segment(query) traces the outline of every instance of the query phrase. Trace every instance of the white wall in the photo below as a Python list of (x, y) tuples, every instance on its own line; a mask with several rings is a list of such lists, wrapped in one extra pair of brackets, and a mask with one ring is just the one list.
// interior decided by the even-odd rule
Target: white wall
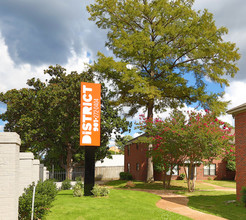
[(19, 150), (21, 142), (19, 135), (13, 132), (4, 133), (6, 132), (0, 132), (0, 220), (18, 220), (18, 203), (19, 189), (18, 185), (19, 179)]

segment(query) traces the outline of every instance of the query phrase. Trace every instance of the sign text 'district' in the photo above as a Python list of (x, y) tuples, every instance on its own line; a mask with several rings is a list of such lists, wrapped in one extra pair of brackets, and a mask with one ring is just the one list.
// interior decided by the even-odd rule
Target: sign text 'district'
[(86, 83), (82, 82), (81, 85), (81, 100), (80, 121), (80, 146), (100, 146), (100, 120), (101, 100), (101, 86), (100, 84), (90, 83)]

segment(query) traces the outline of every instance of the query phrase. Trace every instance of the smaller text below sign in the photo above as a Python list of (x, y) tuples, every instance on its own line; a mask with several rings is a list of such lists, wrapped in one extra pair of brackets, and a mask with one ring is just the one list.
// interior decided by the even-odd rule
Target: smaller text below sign
[(81, 82), (81, 100), (80, 121), (80, 146), (100, 146), (100, 121), (101, 101), (101, 86), (100, 84), (90, 83)]

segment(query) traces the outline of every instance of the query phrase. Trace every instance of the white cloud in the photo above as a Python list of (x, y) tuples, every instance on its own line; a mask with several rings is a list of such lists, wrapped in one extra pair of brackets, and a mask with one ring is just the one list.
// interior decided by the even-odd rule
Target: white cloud
[[(25, 87), (27, 87), (26, 83), (28, 79), (35, 77), (35, 78), (39, 78), (44, 81), (49, 75), (44, 75), (43, 70), (48, 68), (48, 66), (53, 64), (37, 66), (32, 66), (29, 64), (24, 64), (16, 65), (11, 58), (8, 51), (8, 48), (2, 36), (0, 34), (0, 49), (1, 53), (0, 66), (1, 66), (0, 73), (0, 92), (5, 92), (11, 89), (19, 89)], [(85, 51), (81, 56), (77, 56), (75, 52), (71, 51), (72, 56), (68, 59), (68, 63), (66, 65), (62, 65), (67, 69), (67, 73), (74, 71), (82, 72), (86, 67), (85, 63), (89, 63), (89, 59)]]

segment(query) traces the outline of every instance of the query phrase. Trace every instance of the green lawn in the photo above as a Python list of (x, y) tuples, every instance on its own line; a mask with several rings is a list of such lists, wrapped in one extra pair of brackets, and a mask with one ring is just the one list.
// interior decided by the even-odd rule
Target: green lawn
[[(144, 189), (148, 189), (163, 190), (163, 186), (161, 181), (156, 181), (152, 183), (147, 183), (139, 181), (132, 181), (134, 182), (136, 186), (133, 188)], [(171, 182), (171, 186), (170, 190), (187, 190), (187, 185), (186, 181), (182, 180), (172, 180)], [(107, 183), (106, 184), (106, 185), (115, 187), (116, 188), (125, 188), (125, 186), (127, 181), (125, 180), (117, 180), (115, 181), (111, 181)], [(196, 190), (208, 190), (215, 189), (211, 186), (208, 186), (198, 182), (196, 184)]]
[(203, 182), (205, 182), (216, 185), (223, 187), (234, 188), (236, 188), (236, 181), (232, 181), (226, 180), (228, 181), (222, 180), (203, 180)]
[(185, 194), (189, 197), (189, 201), (188, 206), (191, 208), (207, 213), (220, 216), (226, 218), (226, 219), (237, 220), (246, 219), (246, 208), (241, 204), (237, 202), (235, 203), (227, 203), (227, 201), (236, 200), (236, 195), (234, 192), (212, 191), (195, 191), (195, 192)]
[(54, 206), (51, 209), (51, 213), (47, 216), (47, 220), (62, 220), (60, 219), (69, 220), (116, 220), (129, 220), (127, 219), (141, 220), (180, 219), (180, 220), (189, 219), (189, 218), (173, 213), (160, 209), (156, 207), (156, 202), (161, 199), (159, 196), (152, 194), (144, 192), (124, 190), (111, 189), (108, 197), (97, 198), (91, 197), (73, 197), (72, 190), (62, 191), (58, 192), (57, 199), (53, 203)]

